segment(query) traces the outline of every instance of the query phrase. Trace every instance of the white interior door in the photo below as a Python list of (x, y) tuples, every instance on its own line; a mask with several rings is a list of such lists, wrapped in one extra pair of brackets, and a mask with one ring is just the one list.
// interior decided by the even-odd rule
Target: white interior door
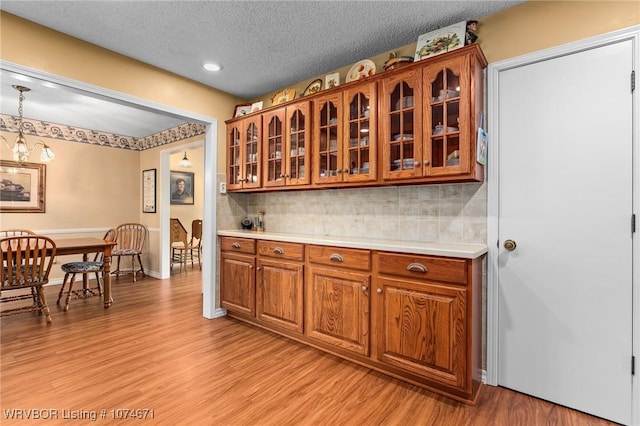
[[(628, 40), (502, 71), (498, 83), (499, 132), (498, 201), (498, 384), (531, 395), (627, 425), (631, 422), (632, 290), (632, 237), (631, 226), (633, 182), (632, 96), (630, 82), (633, 60), (632, 42)], [(515, 250), (507, 251), (503, 244), (509, 239), (516, 242)]]

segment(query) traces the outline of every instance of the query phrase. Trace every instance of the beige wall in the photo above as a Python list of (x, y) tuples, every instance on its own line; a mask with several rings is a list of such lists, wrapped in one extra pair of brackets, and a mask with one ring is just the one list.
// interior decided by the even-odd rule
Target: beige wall
[[(640, 2), (636, 0), (627, 1), (530, 1), (486, 17), (472, 17), (479, 20), (478, 32), (479, 42), (489, 63), (494, 62), (616, 30), (640, 24)], [(340, 69), (330, 70), (292, 86), (300, 97), (310, 82), (318, 78), (324, 79), (326, 74), (339, 72), (343, 85), (347, 74), (353, 63)], [(414, 56), (416, 43), (413, 42), (393, 50), (398, 55)], [(378, 73), (382, 71), (384, 63), (389, 57), (389, 50), (371, 58), (375, 64)], [(251, 100), (252, 102), (263, 101), (265, 108), (272, 105), (271, 98), (277, 91)], [(354, 58), (354, 63), (363, 58)]]

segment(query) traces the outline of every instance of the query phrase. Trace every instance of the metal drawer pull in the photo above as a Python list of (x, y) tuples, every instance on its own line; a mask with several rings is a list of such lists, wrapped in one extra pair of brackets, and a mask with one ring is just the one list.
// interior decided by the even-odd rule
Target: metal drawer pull
[(275, 247), (273, 250), (273, 253), (278, 254), (284, 254), (285, 250), (279, 247)]
[(407, 270), (414, 272), (427, 273), (428, 271), (428, 269), (423, 265), (419, 263), (412, 263), (407, 266)]
[(240, 249), (241, 247), (241, 246), (238, 242), (234, 242), (232, 245), (232, 247), (236, 249)]
[(332, 261), (343, 262), (344, 260), (342, 256), (334, 253), (329, 256), (329, 259)]

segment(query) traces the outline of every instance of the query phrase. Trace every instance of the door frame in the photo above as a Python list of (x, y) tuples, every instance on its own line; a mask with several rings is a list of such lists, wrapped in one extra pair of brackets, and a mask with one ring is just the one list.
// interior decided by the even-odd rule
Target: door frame
[[(128, 104), (132, 106), (180, 117), (188, 121), (195, 122), (206, 126), (204, 140), (205, 163), (204, 168), (204, 218), (212, 218), (203, 222), (203, 245), (210, 248), (211, 262), (203, 262), (202, 273), (203, 304), (202, 315), (206, 318), (211, 319), (225, 315), (226, 311), (220, 307), (216, 289), (217, 268), (215, 258), (217, 243), (216, 204), (216, 191), (218, 119), (152, 101), (124, 93), (115, 91), (81, 81), (72, 79), (7, 61), (0, 60), (0, 69), (18, 73), (38, 79), (48, 81), (62, 86), (80, 90), (97, 97), (107, 98), (115, 103)], [(169, 278), (168, 247), (170, 238), (169, 213), (169, 198), (161, 196), (159, 213), (160, 223), (160, 245), (159, 252), (166, 254), (160, 261), (161, 279)], [(169, 156), (160, 154), (160, 182), (168, 182), (169, 170)]]
[[(500, 73), (515, 68), (558, 57), (567, 55), (613, 43), (631, 40), (633, 47), (633, 69), (640, 74), (640, 25), (635, 26), (524, 55), (490, 64), (487, 71), (488, 103), (487, 107), (489, 140), (487, 178), (487, 244), (488, 248), (487, 273), (487, 289), (486, 384), (498, 386), (499, 319), (498, 302), (499, 208), (499, 150), (500, 140), (498, 132), (499, 126), (498, 108)], [(633, 266), (632, 291), (633, 295), (632, 346), (633, 354), (636, 358), (636, 374), (632, 378), (632, 424), (640, 424), (640, 337), (640, 224), (637, 222), (635, 235), (632, 242)], [(633, 180), (632, 184), (633, 212), (636, 216), (636, 222), (640, 221), (640, 135), (639, 90), (637, 86), (632, 96), (633, 148)], [(636, 75), (636, 84), (640, 83), (640, 75)]]

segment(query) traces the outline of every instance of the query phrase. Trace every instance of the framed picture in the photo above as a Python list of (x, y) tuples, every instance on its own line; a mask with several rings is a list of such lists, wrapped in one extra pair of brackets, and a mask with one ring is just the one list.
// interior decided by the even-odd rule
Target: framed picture
[(175, 205), (194, 205), (194, 172), (172, 171), (170, 173), (170, 177), (171, 193), (170, 204)]
[(20, 163), (12, 161), (0, 160), (0, 179), (1, 183), (0, 196), (0, 212), (7, 213), (45, 213), (45, 197), (46, 167), (44, 164), (32, 163)]
[(339, 86), (340, 82), (340, 74), (338, 73), (333, 73), (325, 76), (325, 88), (328, 89)]
[(254, 112), (262, 110), (263, 106), (263, 101), (259, 101), (252, 104), (251, 105), (251, 112)]
[(143, 171), (142, 177), (143, 201), (143, 213), (156, 213), (156, 169), (149, 169)]
[(248, 104), (240, 104), (235, 106), (233, 117), (240, 117), (246, 115), (250, 113), (252, 108), (252, 104), (250, 103), (246, 103)]
[(306, 96), (317, 93), (318, 92), (322, 90), (323, 82), (321, 79), (316, 79), (310, 83), (304, 91), (302, 96)]
[(424, 34), (420, 35), (417, 41), (414, 61), (417, 61), (463, 47), (465, 43), (466, 29), (466, 20), (456, 24), (446, 27)]

